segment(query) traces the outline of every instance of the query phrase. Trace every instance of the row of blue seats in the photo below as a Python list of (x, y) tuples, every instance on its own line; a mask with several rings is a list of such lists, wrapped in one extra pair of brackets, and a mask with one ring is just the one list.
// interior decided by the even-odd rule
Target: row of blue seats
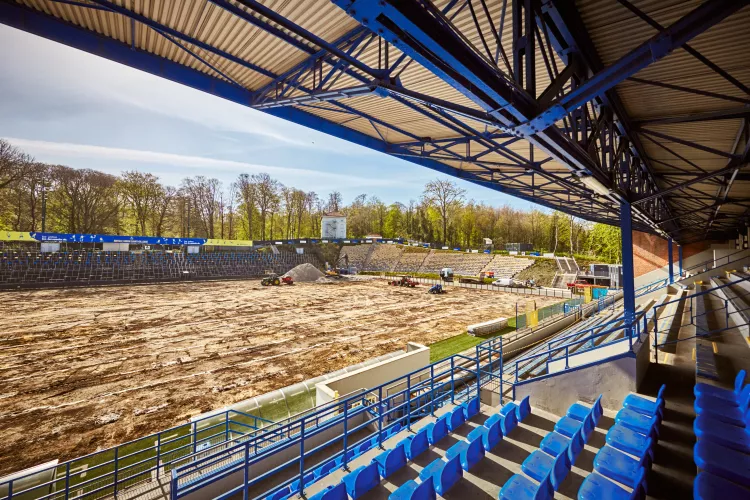
[(694, 499), (731, 499), (750, 498), (750, 470), (750, 384), (745, 384), (746, 372), (742, 369), (735, 378), (733, 390), (699, 382), (694, 388), (695, 399), (694, 408), (697, 415), (693, 427), (698, 440), (694, 448), (694, 462), (701, 471), (694, 482)]
[[(319, 480), (343, 466), (344, 459), (344, 455), (342, 454), (335, 458), (326, 462), (307, 474), (303, 475), (303, 488), (309, 487)], [(347, 451), (346, 456), (347, 463), (379, 445), (378, 434), (366, 440)], [(300, 488), (300, 480), (298, 479), (288, 485), (276, 490), (267, 496), (265, 500), (284, 500), (296, 494)], [(385, 441), (402, 430), (401, 423), (397, 423), (383, 432), (382, 440)]]
[[(461, 479), (464, 471), (468, 471), (484, 457), (485, 452), (491, 450), (502, 440), (503, 436), (513, 430), (530, 412), (529, 401), (527, 397), (520, 405), (509, 403), (497, 413), (488, 417), (483, 425), (472, 430), (469, 435), (449, 448), (444, 456), (435, 460), (422, 469), (417, 480), (409, 480), (390, 495), (389, 500), (424, 500), (436, 498), (437, 494), (443, 495)], [(355, 500), (379, 484), (381, 479), (389, 477), (462, 425), (468, 420), (479, 413), (479, 398), (474, 398), (427, 425), (415, 434), (400, 441), (395, 447), (380, 454), (368, 465), (360, 467), (343, 478), (340, 484), (331, 486), (315, 495), (310, 500)]]
[[(664, 394), (666, 387), (662, 385), (655, 401), (633, 394), (628, 395), (623, 402), (623, 408), (616, 413), (615, 424), (607, 432), (604, 445), (594, 458), (594, 471), (586, 477), (579, 490), (578, 500), (599, 500), (604, 498), (617, 500), (636, 499), (644, 498), (647, 490), (646, 477), (654, 458), (653, 448), (658, 440), (664, 409)], [(628, 486), (632, 491), (627, 490), (620, 485)]]

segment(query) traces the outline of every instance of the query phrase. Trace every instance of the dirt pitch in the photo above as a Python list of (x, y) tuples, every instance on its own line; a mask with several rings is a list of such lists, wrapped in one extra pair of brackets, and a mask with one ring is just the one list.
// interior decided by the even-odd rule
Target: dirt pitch
[[(333, 284), (301, 284), (278, 287), (261, 287), (258, 281), (214, 282), (2, 293), (3, 310), (0, 316), (0, 451), (0, 475), (57, 458), (64, 461), (187, 422), (189, 417), (405, 347), (407, 340), (428, 344), (462, 333), (467, 324), (513, 314), (518, 295), (451, 288), (447, 295), (427, 295), (425, 285), (413, 289), (390, 287), (381, 279)], [(537, 298), (537, 308), (560, 299)]]

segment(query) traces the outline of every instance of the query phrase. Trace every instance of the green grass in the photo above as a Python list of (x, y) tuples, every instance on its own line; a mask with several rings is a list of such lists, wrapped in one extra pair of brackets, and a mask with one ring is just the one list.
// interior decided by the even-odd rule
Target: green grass
[(472, 336), (465, 332), (459, 335), (445, 339), (429, 345), (430, 351), (430, 362), (432, 363), (454, 355), (471, 348), (489, 339), (514, 331), (514, 327), (509, 326), (500, 331), (486, 336), (478, 337)]

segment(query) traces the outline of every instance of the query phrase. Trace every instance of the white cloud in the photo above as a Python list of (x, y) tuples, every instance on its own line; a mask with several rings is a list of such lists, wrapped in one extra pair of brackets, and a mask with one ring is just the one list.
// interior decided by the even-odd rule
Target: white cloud
[(197, 174), (210, 176), (212, 171), (220, 170), (238, 173), (256, 173), (265, 172), (276, 177), (284, 183), (295, 185), (304, 184), (307, 190), (311, 184), (317, 186), (358, 187), (375, 187), (404, 186), (403, 181), (379, 178), (372, 178), (326, 172), (310, 169), (292, 168), (227, 160), (132, 149), (106, 147), (90, 145), (43, 141), (8, 137), (7, 141), (35, 156), (39, 155), (70, 158), (85, 158), (115, 161), (123, 161), (165, 165), (183, 168), (199, 169)]

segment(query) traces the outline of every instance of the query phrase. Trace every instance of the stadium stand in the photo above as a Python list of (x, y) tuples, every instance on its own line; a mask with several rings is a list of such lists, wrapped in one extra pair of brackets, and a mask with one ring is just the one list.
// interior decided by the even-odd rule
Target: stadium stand
[(422, 264), (432, 251), (431, 250), (410, 248), (404, 251), (399, 260), (394, 267), (394, 271), (399, 272), (417, 272), (422, 268)]
[(365, 245), (351, 245), (342, 247), (339, 258), (340, 265), (344, 260), (348, 259), (349, 266), (361, 270), (365, 269), (372, 253), (378, 245), (370, 244)]
[(392, 271), (403, 254), (404, 248), (403, 246), (390, 244), (375, 244), (375, 246), (371, 253), (369, 261), (365, 267), (368, 271), (383, 271), (388, 272)]
[(139, 282), (221, 278), (258, 277), (269, 271), (281, 274), (302, 263), (308, 262), (320, 266), (315, 256), (285, 252), (274, 253), (258, 252), (218, 252), (191, 254), (160, 252), (126, 252), (80, 251), (46, 253), (5, 251), (0, 256), (0, 286), (37, 285), (69, 285), (103, 283)]
[(482, 271), (487, 272), (494, 272), (495, 278), (511, 278), (523, 270), (529, 267), (534, 263), (534, 259), (519, 258), (511, 256), (495, 255), (491, 261), (485, 265)]

